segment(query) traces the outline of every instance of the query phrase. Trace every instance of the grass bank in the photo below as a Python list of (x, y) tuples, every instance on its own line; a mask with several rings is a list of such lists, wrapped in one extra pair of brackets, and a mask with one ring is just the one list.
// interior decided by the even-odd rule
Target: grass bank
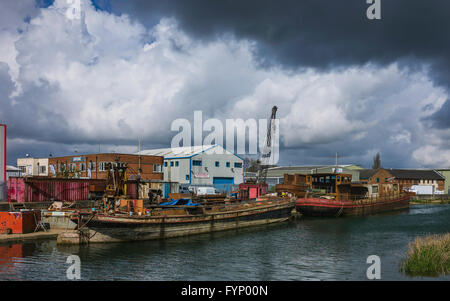
[(410, 204), (450, 204), (450, 201), (448, 200), (443, 200), (435, 199), (437, 200), (423, 199), (418, 199), (416, 200), (412, 200), (411, 199)]
[(442, 275), (446, 275), (450, 274), (450, 233), (446, 234), (440, 235), (431, 235), (417, 238), (409, 244), (406, 259), (402, 261), (400, 270), (410, 276), (427, 276), (436, 277)]

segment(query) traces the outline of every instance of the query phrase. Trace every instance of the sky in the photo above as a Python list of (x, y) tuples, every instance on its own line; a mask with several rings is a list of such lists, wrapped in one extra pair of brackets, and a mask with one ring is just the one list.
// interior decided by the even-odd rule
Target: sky
[(277, 116), (280, 120), (280, 165), (334, 164), (336, 151), (342, 164), (359, 164), (369, 169), (376, 153), (380, 152), (383, 168), (450, 168), (450, 2), (446, 0), (381, 0), (381, 20), (370, 20), (365, 16), (368, 5), (365, 0), (245, 1), (172, 0), (160, 1), (81, 0), (82, 13), (78, 19), (68, 17), (71, 0), (31, 0), (13, 1), (1, 0), (0, 5), (0, 122), (8, 125), (8, 164), (15, 165), (17, 157), (42, 157), (101, 152), (137, 152), (139, 139), (144, 149), (169, 147), (175, 131), (171, 131), (171, 123), (178, 118), (193, 119), (194, 111), (201, 110), (205, 119), (252, 119), (269, 118), (272, 106), (278, 106)]

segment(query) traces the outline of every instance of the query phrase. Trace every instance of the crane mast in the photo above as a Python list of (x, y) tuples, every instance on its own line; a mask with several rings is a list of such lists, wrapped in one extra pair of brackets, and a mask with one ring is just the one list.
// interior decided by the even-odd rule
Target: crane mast
[(277, 105), (272, 108), (271, 116), (268, 127), (266, 140), (265, 141), (263, 151), (261, 155), (260, 163), (256, 183), (266, 183), (267, 173), (267, 169), (272, 165), (270, 161), (272, 157), (272, 134), (275, 130), (275, 122), (277, 109)]

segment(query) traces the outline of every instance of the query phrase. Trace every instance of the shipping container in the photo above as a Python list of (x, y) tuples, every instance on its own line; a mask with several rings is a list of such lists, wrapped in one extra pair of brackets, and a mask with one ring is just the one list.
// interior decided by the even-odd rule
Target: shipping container
[(41, 221), (41, 215), (40, 210), (26, 210), (28, 211), (14, 212), (0, 212), (0, 233), (7, 229), (11, 229), (13, 234), (21, 234), (34, 232), (36, 228), (37, 222)]
[(260, 183), (256, 184), (250, 183), (241, 183), (243, 184), (239, 184), (239, 188), (238, 188), (241, 194), (240, 198), (245, 199), (255, 199), (268, 193), (268, 185), (265, 183)]
[(27, 177), (23, 178), (19, 177), (10, 177), (8, 184), (8, 202), (39, 202), (60, 201), (75, 202), (73, 201), (88, 200), (90, 197), (90, 189), (91, 185), (104, 185), (106, 180), (98, 179), (72, 179), (60, 178), (38, 177)]

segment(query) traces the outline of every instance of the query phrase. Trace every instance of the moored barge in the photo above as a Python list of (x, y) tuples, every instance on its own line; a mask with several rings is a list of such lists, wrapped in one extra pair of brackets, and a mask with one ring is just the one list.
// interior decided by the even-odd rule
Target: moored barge
[(275, 198), (259, 201), (236, 204), (209, 206), (196, 205), (188, 206), (157, 206), (140, 215), (135, 214), (131, 216), (127, 213), (114, 214), (89, 212), (77, 212), (71, 216), (71, 220), (79, 224), (79, 229), (61, 234), (58, 238), (58, 244), (72, 244), (106, 242), (117, 242), (160, 239), (226, 230), (282, 222), (288, 220), (295, 205), (294, 201), (290, 199)]
[(351, 174), (334, 174), (314, 174), (306, 176), (306, 183), (311, 189), (305, 196), (296, 200), (296, 211), (305, 216), (322, 216), (331, 217), (348, 216), (367, 215), (396, 210), (405, 209), (409, 208), (410, 194), (401, 191), (401, 187), (395, 183), (383, 183), (383, 185), (375, 185), (360, 183), (351, 183)]

